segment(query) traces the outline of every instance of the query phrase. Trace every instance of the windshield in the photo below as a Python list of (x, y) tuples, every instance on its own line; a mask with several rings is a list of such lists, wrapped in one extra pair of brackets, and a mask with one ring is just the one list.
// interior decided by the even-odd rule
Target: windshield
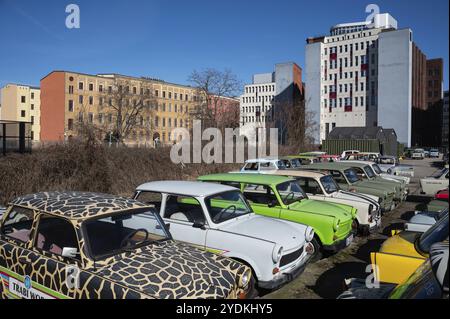
[(253, 213), (250, 207), (240, 191), (229, 191), (223, 193), (217, 194), (206, 198), (205, 203), (212, 221), (217, 224), (219, 224), (231, 219), (232, 219), (248, 214)]
[(432, 269), (431, 262), (428, 260), (416, 269), (416, 270), (406, 281), (398, 285), (392, 292), (389, 297), (389, 299), (437, 299), (441, 298), (441, 288), (439, 283), (436, 279)]
[(327, 193), (333, 193), (339, 190), (339, 186), (337, 185), (335, 181), (331, 175), (329, 175), (322, 177), (320, 180), (324, 188)]
[(346, 177), (350, 183), (354, 183), (359, 181), (359, 178), (355, 170), (353, 169), (348, 169), (344, 171), (344, 173)]
[(118, 213), (110, 216), (86, 221), (83, 225), (88, 241), (88, 248), (92, 256), (96, 260), (101, 259), (119, 254), (123, 252), (136, 249), (146, 244), (150, 244), (170, 239), (170, 234), (166, 231), (165, 227), (156, 211), (150, 207), (146, 209), (136, 209)]
[(287, 168), (284, 162), (285, 161), (277, 161), (277, 165), (278, 169), (285, 169)]
[(364, 169), (364, 171), (369, 178), (373, 178), (377, 176), (375, 174), (374, 172), (370, 166), (365, 166)]
[(382, 164), (395, 165), (395, 159), (393, 158), (388, 158), (385, 157), (378, 159), (379, 164)]
[(422, 253), (428, 254), (432, 245), (438, 242), (444, 241), (444, 240), (448, 239), (449, 233), (449, 227), (448, 210), (447, 214), (430, 228), (424, 233), (420, 237), (418, 244), (418, 248)]
[(298, 159), (291, 159), (290, 164), (291, 162), (291, 167), (294, 168), (300, 168), (301, 166), (301, 161)]
[(432, 174), (431, 177), (438, 179), (439, 178), (447, 172), (447, 169), (441, 169), (443, 170), (439, 170)]
[(295, 202), (300, 201), (303, 199), (307, 198), (307, 196), (297, 181), (290, 181), (279, 184), (278, 184), (276, 188), (282, 200), (285, 205), (289, 205)]
[(376, 174), (382, 174), (382, 172), (380, 168), (377, 164), (373, 164), (375, 165), (372, 165), (372, 167)]

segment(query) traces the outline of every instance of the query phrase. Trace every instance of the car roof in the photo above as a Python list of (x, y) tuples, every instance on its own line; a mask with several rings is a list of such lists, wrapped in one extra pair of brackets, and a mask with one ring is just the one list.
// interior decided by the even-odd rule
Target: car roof
[(369, 161), (353, 160), (345, 160), (340, 162), (343, 164), (347, 163), (360, 164), (366, 166), (368, 165), (371, 166), (375, 164), (374, 162)]
[(257, 163), (274, 162), (279, 161), (279, 158), (275, 157), (265, 157), (267, 158), (262, 158), (250, 159), (245, 162), (247, 163)]
[(212, 181), (235, 182), (253, 184), (258, 184), (275, 185), (289, 181), (292, 181), (293, 179), (286, 176), (281, 176), (264, 174), (244, 173), (227, 173), (223, 174), (214, 174), (202, 176), (199, 177), (199, 180), (206, 181)]
[(271, 171), (269, 174), (279, 175), (284, 176), (303, 177), (315, 178), (319, 178), (328, 175), (322, 172), (315, 171), (297, 170), (289, 169), (287, 170), (279, 170)]
[(309, 170), (326, 169), (341, 170), (349, 168), (349, 165), (343, 165), (341, 160), (338, 162), (329, 162), (315, 163), (304, 166), (301, 167), (301, 169)]
[(368, 164), (372, 162), (360, 161), (349, 161), (343, 160), (345, 161), (340, 161), (339, 164), (348, 167), (357, 167), (362, 168), (366, 166), (370, 166), (372, 165)]
[(143, 208), (150, 208), (151, 206), (142, 203), (135, 200), (107, 194), (88, 192), (41, 192), (18, 197), (11, 201), (11, 204), (57, 215), (69, 219), (75, 219), (80, 220), (109, 214), (120, 211)]
[(204, 183), (196, 181), (156, 181), (147, 183), (141, 185), (136, 188), (137, 191), (151, 191), (163, 193), (176, 194), (194, 197), (205, 197), (213, 195), (224, 192), (236, 190), (237, 189), (229, 186), (212, 183)]

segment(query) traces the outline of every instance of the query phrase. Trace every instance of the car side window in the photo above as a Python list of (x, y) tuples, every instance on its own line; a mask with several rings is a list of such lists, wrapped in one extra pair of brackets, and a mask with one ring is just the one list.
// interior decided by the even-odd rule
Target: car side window
[(244, 190), (244, 195), (249, 202), (251, 203), (268, 205), (268, 204), (276, 201), (278, 202), (276, 196), (270, 187), (264, 185), (248, 184), (247, 184)]
[(247, 163), (244, 168), (244, 170), (249, 171), (257, 171), (258, 169), (258, 163)]
[(323, 194), (322, 190), (319, 184), (316, 180), (309, 178), (300, 178), (302, 179), (297, 179), (299, 184), (306, 193), (317, 195)]
[(346, 184), (346, 181), (344, 176), (338, 171), (331, 171), (330, 173), (336, 182), (337, 183)]
[(141, 191), (137, 197), (136, 199), (139, 201), (150, 205), (154, 205), (155, 209), (159, 212), (161, 207), (162, 198), (162, 194), (161, 193), (153, 192)]
[(174, 195), (170, 195), (167, 197), (164, 214), (164, 218), (179, 221), (188, 222), (193, 224), (196, 223), (200, 223), (205, 224), (206, 222), (205, 216), (202, 207), (196, 198), (185, 196)]
[(59, 217), (55, 217), (47, 214), (42, 214), (39, 219), (35, 243), (35, 247), (40, 250), (48, 252), (55, 255), (62, 256), (64, 248), (70, 248), (74, 251), (72, 259), (80, 260), (78, 239), (74, 227), (69, 221)]
[(32, 226), (34, 218), (34, 214), (32, 210), (20, 207), (13, 206), (8, 215), (4, 221), (1, 231), (2, 235), (24, 243), (29, 241), (31, 237)]

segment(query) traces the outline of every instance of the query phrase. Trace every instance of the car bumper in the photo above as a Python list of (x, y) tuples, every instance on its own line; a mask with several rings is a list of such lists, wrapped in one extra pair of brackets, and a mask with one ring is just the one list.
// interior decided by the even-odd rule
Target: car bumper
[(297, 265), (293, 266), (292, 268), (287, 271), (280, 273), (277, 277), (270, 281), (258, 281), (258, 287), (263, 289), (274, 290), (279, 288), (285, 284), (292, 281), (296, 278), (302, 273), (303, 273), (308, 263), (312, 256), (308, 256), (303, 260), (299, 261)]
[(363, 234), (368, 234), (373, 232), (377, 230), (381, 227), (381, 207), (377, 212), (373, 214), (373, 220), (370, 224), (366, 224), (360, 225), (360, 232)]
[(345, 238), (339, 241), (338, 241), (331, 245), (323, 245), (323, 248), (325, 251), (334, 253), (346, 248), (347, 247), (353, 242), (354, 238), (353, 232)]

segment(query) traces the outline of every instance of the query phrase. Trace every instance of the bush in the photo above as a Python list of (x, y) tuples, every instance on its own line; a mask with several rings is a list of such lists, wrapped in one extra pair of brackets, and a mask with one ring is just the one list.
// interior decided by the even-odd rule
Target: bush
[(108, 193), (124, 196), (131, 196), (137, 186), (148, 181), (163, 180), (192, 180), (200, 175), (237, 170), (241, 164), (217, 164), (213, 165), (201, 164), (176, 165), (170, 161), (170, 148), (151, 149), (119, 147), (110, 148), (90, 143), (69, 143), (48, 146), (38, 149), (31, 154), (12, 154), (5, 157), (0, 157), (0, 205), (5, 205), (15, 197), (26, 194), (45, 191), (86, 191)]

